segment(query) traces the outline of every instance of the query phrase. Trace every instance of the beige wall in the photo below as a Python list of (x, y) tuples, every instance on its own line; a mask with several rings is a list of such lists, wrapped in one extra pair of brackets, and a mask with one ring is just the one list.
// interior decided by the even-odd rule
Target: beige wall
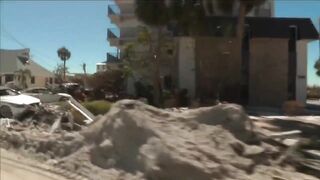
[[(35, 77), (35, 83), (33, 84), (31, 84), (31, 80), (28, 84), (28, 86), (29, 88), (34, 87), (46, 87), (46, 77), (41, 77), (37, 76), (39, 77)], [(49, 84), (49, 80), (48, 78), (48, 82)], [(53, 81), (54, 83), (54, 78)]]
[(180, 39), (179, 37), (178, 57), (178, 87), (181, 89), (186, 88), (190, 97), (193, 98), (195, 97), (195, 88), (196, 90), (195, 81), (195, 77), (196, 79), (195, 72), (195, 43), (194, 38), (186, 37), (181, 37)]
[[(37, 87), (46, 87), (46, 78), (48, 78), (48, 85), (50, 86), (55, 85), (54, 81), (54, 77), (52, 77), (52, 84), (50, 84), (49, 78), (51, 77), (44, 77), (36, 76), (35, 79), (35, 83), (31, 83), (31, 78), (28, 78), (27, 81), (28, 88)], [(14, 81), (14, 83), (18, 86), (19, 86), (21, 82), (16, 78)]]
[(241, 69), (241, 58), (240, 47), (236, 39), (232, 38), (203, 37), (196, 39), (196, 58), (197, 80), (197, 91), (198, 95), (210, 97), (215, 98), (219, 91), (221, 97), (225, 100), (239, 99), (240, 94), (239, 86)]
[(296, 87), (296, 100), (302, 103), (306, 103), (307, 89), (307, 47), (308, 41), (306, 40), (300, 40), (298, 41), (297, 42), (297, 68)]
[(249, 89), (250, 105), (265, 106), (280, 106), (287, 98), (287, 91), (288, 79), (287, 75), (288, 71), (288, 39), (262, 39), (255, 39), (251, 40), (251, 46), (250, 69), (250, 85)]

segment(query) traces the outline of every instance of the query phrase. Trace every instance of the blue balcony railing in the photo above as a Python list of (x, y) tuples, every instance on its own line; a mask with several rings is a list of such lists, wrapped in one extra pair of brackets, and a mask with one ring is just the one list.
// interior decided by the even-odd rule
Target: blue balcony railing
[(108, 5), (108, 15), (120, 15), (120, 10), (118, 6), (113, 4), (109, 4), (111, 5)]
[(107, 31), (107, 35), (108, 39), (111, 38), (119, 38), (120, 36), (120, 30), (117, 28), (108, 28)]
[(106, 55), (106, 62), (115, 62), (118, 63), (116, 62), (120, 63), (121, 62), (120, 53), (121, 52), (107, 52)]

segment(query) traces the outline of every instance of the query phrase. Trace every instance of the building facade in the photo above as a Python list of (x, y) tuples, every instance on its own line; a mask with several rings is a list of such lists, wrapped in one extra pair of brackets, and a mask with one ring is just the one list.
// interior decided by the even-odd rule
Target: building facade
[[(55, 84), (55, 78), (54, 74), (38, 64), (34, 60), (30, 59), (30, 50), (28, 49), (9, 50), (5, 50), (1, 49), (0, 52), (0, 86), (4, 86), (7, 85), (22, 88), (22, 83), (26, 83), (27, 87), (47, 87)], [(30, 74), (28, 72), (29, 70)]]
[(244, 38), (241, 43), (235, 36), (235, 26), (229, 35), (222, 35), (218, 32), (222, 27), (221, 22), (236, 21), (234, 18), (222, 17), (213, 17), (208, 19), (208, 26), (214, 27), (219, 27), (216, 32), (209, 27), (210, 31), (194, 38), (195, 37), (180, 37), (178, 62), (178, 77), (179, 87), (188, 89), (191, 96), (203, 99), (214, 99), (218, 98), (225, 101), (234, 102), (256, 106), (281, 106), (284, 101), (291, 100), (295, 100), (304, 103), (306, 102), (307, 76), (307, 46), (309, 42), (318, 39), (318, 34), (311, 20), (306, 18), (262, 18), (252, 17), (246, 19), (246, 29)]
[(96, 63), (96, 71), (97, 73), (106, 71), (107, 70), (107, 66), (105, 62), (100, 62), (102, 63)]
[[(143, 26), (144, 24), (138, 20), (135, 14), (135, 0), (115, 0), (113, 4), (108, 4), (108, 16), (112, 23), (118, 27), (108, 29), (108, 39), (111, 46), (114, 46), (121, 50), (125, 47), (125, 45), (131, 41), (136, 40), (139, 32), (139, 26)], [(259, 6), (252, 9), (252, 11), (248, 13), (248, 16), (253, 17), (274, 17), (274, 0), (268, 0)], [(218, 7), (213, 2), (214, 12), (215, 10), (214, 16), (222, 16), (227, 15), (224, 13), (215, 7)], [(238, 13), (238, 4), (235, 4), (232, 13), (228, 15), (236, 16)]]
[[(195, 38), (173, 29), (173, 61), (164, 66), (171, 66), (170, 70), (173, 81), (177, 88), (183, 89), (187, 89), (190, 97), (203, 99), (208, 98), (219, 98), (222, 100), (257, 106), (280, 106), (285, 100), (296, 100), (304, 103), (306, 99), (307, 73), (307, 44), (311, 41), (318, 38), (317, 32), (310, 19), (284, 18), (274, 18), (274, 0), (270, 0), (248, 12), (245, 24), (246, 30), (244, 38), (240, 41), (235, 37), (236, 19), (238, 8), (235, 3), (232, 14), (234, 17), (228, 17), (217, 9), (213, 10), (216, 12), (215, 16), (208, 16), (206, 31)], [(118, 28), (118, 32), (114, 29), (108, 29), (108, 39), (111, 45), (117, 47), (121, 52), (127, 44), (136, 40), (139, 26), (143, 25), (134, 14), (135, 4), (135, 0), (115, 0), (116, 4), (108, 6), (108, 14), (110, 19)]]

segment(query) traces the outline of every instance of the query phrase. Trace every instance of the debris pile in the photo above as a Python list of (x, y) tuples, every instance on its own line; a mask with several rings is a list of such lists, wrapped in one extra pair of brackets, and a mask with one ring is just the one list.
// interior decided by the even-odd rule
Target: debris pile
[(25, 111), (19, 115), (16, 119), (0, 118), (1, 123), (0, 126), (9, 130), (20, 131), (29, 131), (33, 129), (37, 129), (37, 130), (45, 132), (54, 133), (54, 132), (58, 133), (62, 130), (69, 130), (67, 131), (79, 130), (83, 127), (74, 121), (74, 116), (71, 110), (67, 110), (64, 106), (52, 105), (45, 105), (38, 108), (37, 111)]
[(114, 104), (109, 113), (97, 120), (86, 128), (78, 132), (66, 132), (51, 134), (38, 134), (31, 130), (22, 132), (6, 131), (0, 133), (1, 143), (6, 145), (7, 149), (15, 149), (20, 152), (25, 152), (29, 155), (37, 157), (50, 164), (78, 174), (88, 179), (99, 180), (105, 179), (114, 180), (118, 179), (129, 180), (133, 179), (160, 180), (174, 180), (179, 179), (202, 180), (225, 179), (250, 180), (263, 179), (288, 179), (311, 180), (317, 178), (297, 172), (289, 163), (285, 155), (287, 153), (286, 148), (279, 147), (266, 140), (254, 131), (253, 124), (240, 106), (232, 104), (223, 104), (211, 107), (188, 110), (179, 113), (158, 109), (138, 101), (128, 100), (123, 100)]

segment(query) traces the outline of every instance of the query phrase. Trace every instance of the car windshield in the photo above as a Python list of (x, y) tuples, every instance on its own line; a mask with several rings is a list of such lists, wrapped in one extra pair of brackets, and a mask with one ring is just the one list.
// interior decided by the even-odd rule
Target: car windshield
[(38, 93), (49, 94), (51, 92), (49, 90), (45, 89), (38, 89)]
[(11, 89), (0, 89), (0, 96), (12, 96), (19, 95), (19, 93)]
[(46, 89), (32, 89), (24, 91), (27, 93), (37, 93), (46, 94), (50, 93), (50, 91)]

